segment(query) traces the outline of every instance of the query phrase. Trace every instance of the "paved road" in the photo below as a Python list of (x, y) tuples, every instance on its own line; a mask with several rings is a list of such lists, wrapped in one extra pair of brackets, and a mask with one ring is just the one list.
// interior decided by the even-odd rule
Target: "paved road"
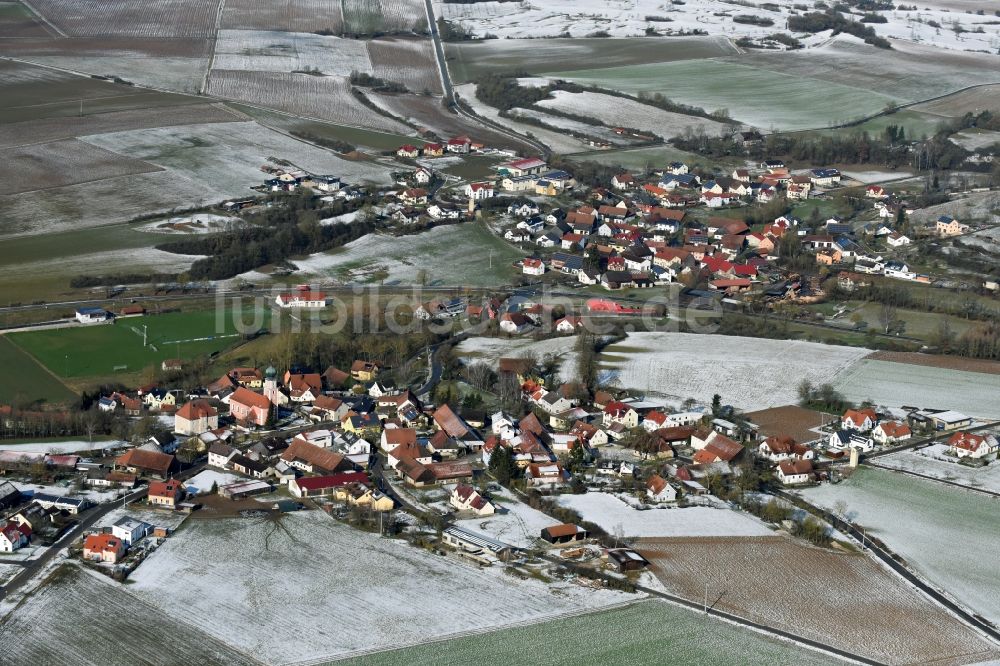
[(996, 642), (1000, 644), (1000, 631), (989, 621), (967, 610), (924, 580), (902, 563), (900, 557), (883, 544), (875, 542), (854, 525), (810, 503), (799, 496), (780, 490), (773, 490), (774, 494), (787, 500), (793, 504), (824, 520), (840, 531), (850, 536), (884, 563), (930, 598), (945, 608), (962, 621), (983, 633)]
[(470, 111), (457, 102), (446, 60), (445, 52), (434, 13), (431, 0), (424, 0), (427, 20), (434, 49), (445, 101), (451, 107), (460, 115), (489, 128), (536, 150), (543, 159), (548, 159), (550, 152), (545, 145), (513, 131), (509, 128), (482, 117)]
[[(37, 559), (29, 561), (18, 574), (11, 579), (5, 586), (0, 587), (0, 602), (9, 594), (35, 577), (58, 553), (61, 549), (66, 547), (74, 541), (109, 513), (122, 506), (122, 500), (116, 500), (96, 507), (86, 512), (76, 525), (62, 536)], [(182, 480), (186, 479), (205, 469), (206, 463), (202, 462), (173, 477)], [(144, 487), (131, 493), (125, 497), (124, 503), (132, 503), (145, 497), (148, 491), (148, 487)]]

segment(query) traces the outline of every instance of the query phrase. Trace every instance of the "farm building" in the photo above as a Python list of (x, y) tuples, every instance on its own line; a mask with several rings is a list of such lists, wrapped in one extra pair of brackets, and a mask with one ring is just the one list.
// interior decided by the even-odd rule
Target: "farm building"
[(281, 460), (291, 466), (308, 473), (331, 474), (342, 471), (349, 471), (352, 467), (351, 463), (347, 460), (343, 454), (316, 446), (300, 438), (295, 438), (282, 455)]
[(153, 476), (165, 479), (174, 463), (174, 456), (150, 450), (131, 449), (115, 460), (115, 469), (122, 470), (136, 474)]
[(369, 482), (366, 474), (362, 472), (346, 472), (327, 476), (306, 477), (289, 481), (288, 488), (292, 495), (298, 498), (329, 496), (335, 495), (337, 490), (351, 484)]
[(607, 554), (609, 564), (613, 564), (621, 574), (622, 573), (641, 570), (650, 564), (641, 554), (631, 549), (625, 548), (616, 548), (614, 549), (608, 549)]
[(219, 494), (225, 498), (234, 500), (249, 497), (255, 495), (269, 493), (272, 489), (271, 485), (263, 481), (256, 480), (254, 481), (244, 481), (225, 485), (219, 488)]
[(560, 544), (571, 543), (581, 541), (586, 539), (590, 536), (587, 530), (574, 524), (565, 523), (541, 529), (541, 539), (551, 544)]
[(458, 551), (461, 555), (481, 564), (490, 565), (496, 560), (506, 561), (517, 551), (514, 547), (486, 536), (460, 527), (451, 526), (442, 531), (442, 538), (445, 543)]
[(3, 509), (17, 505), (21, 500), (21, 493), (13, 484), (8, 481), (0, 482), (0, 509)]
[(45, 509), (54, 509), (75, 515), (93, 505), (88, 499), (55, 495), (44, 493), (35, 493), (32, 497), (33, 502)]

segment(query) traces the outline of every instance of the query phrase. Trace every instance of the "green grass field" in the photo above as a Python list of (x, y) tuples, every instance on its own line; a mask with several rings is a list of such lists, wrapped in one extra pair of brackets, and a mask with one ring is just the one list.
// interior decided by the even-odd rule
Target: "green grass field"
[[(628, 169), (637, 169), (662, 168), (673, 161), (682, 161), (692, 166), (700, 164), (709, 165), (708, 159), (698, 155), (677, 149), (668, 144), (643, 148), (619, 150), (605, 150), (574, 154), (568, 156), (570, 160), (588, 161), (611, 166), (618, 165)], [(724, 165), (730, 161), (725, 158), (710, 160), (711, 165)]]
[[(558, 72), (558, 76), (584, 84), (591, 84), (635, 94), (659, 92), (673, 101), (700, 107), (709, 112), (726, 109), (734, 119), (765, 129), (783, 130), (821, 128), (869, 115), (879, 111), (896, 99), (876, 92), (810, 78), (763, 71), (747, 66), (715, 60), (703, 60), (652, 64)], [(837, 99), (837, 104), (831, 104), (830, 99)]]
[(0, 380), (0, 404), (13, 404), (26, 405), (38, 402), (55, 403), (62, 403), (74, 400), (77, 396), (45, 369), (42, 365), (12, 342), (7, 336), (0, 337), (0, 367), (5, 379)]
[(835, 664), (840, 662), (830, 657), (769, 638), (745, 629), (660, 601), (647, 601), (620, 608), (505, 630), (374, 654), (340, 662), (352, 666), (405, 666), (476, 664), (486, 665), (533, 664), (544, 666), (590, 664), (672, 665), (715, 664), (767, 665), (772, 664)]
[[(9, 335), (10, 340), (60, 377), (71, 378), (105, 377), (123, 373), (135, 373), (169, 358), (191, 359), (205, 357), (233, 346), (240, 341), (232, 311), (225, 311), (219, 325), (214, 309), (121, 319), (112, 324), (26, 332)], [(142, 331), (144, 324), (147, 328), (147, 348), (142, 345)], [(263, 327), (269, 320), (269, 310), (264, 310)], [(244, 313), (249, 324), (253, 313), (248, 309)]]
[(421, 145), (425, 142), (418, 138), (373, 130), (368, 130), (323, 122), (303, 120), (278, 113), (237, 104), (229, 104), (234, 108), (252, 117), (263, 125), (288, 132), (306, 132), (320, 137), (344, 141), (358, 147), (379, 150), (394, 150), (404, 144)]
[(527, 69), (534, 73), (543, 68), (550, 73), (578, 69), (582, 63), (600, 63), (607, 67), (685, 60), (693, 60), (732, 55), (733, 49), (726, 40), (716, 37), (669, 37), (636, 39), (620, 38), (591, 38), (508, 40), (486, 40), (446, 44), (446, 57), (452, 77), (457, 84), (472, 81), (489, 72), (508, 72)]

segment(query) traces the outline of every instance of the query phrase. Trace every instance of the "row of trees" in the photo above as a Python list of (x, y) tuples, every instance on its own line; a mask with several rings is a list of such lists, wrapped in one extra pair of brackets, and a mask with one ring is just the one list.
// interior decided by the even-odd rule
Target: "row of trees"
[[(369, 219), (360, 219), (349, 225), (321, 225), (316, 203), (310, 193), (283, 198), (284, 205), (267, 208), (247, 218), (247, 223), (231, 231), (202, 238), (193, 238), (175, 241), (159, 245), (158, 249), (179, 254), (210, 255), (194, 262), (189, 272), (191, 279), (226, 279), (267, 264), (279, 264), (292, 255), (324, 251), (338, 247), (374, 231), (378, 225)], [(337, 202), (323, 210), (323, 215), (334, 216), (358, 210), (359, 206), (356, 202)]]

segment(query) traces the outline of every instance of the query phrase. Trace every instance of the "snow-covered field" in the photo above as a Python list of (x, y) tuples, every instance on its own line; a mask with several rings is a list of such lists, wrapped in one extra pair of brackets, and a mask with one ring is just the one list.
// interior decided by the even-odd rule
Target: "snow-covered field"
[(239, 222), (239, 218), (207, 213), (198, 213), (192, 215), (176, 217), (171, 217), (144, 225), (138, 228), (144, 232), (183, 235), (212, 233), (224, 231), (232, 224)]
[(716, 508), (704, 506), (677, 508), (654, 508), (638, 510), (609, 493), (592, 492), (581, 495), (559, 495), (558, 504), (578, 511), (583, 519), (595, 523), (609, 533), (630, 537), (714, 537), (737, 536), (765, 536), (773, 533), (764, 525), (746, 514), (726, 508)]
[(971, 151), (975, 151), (996, 144), (1000, 143), (1000, 131), (978, 130), (965, 130), (951, 136), (950, 140), (964, 148)]
[(560, 523), (546, 514), (531, 507), (516, 499), (510, 491), (505, 490), (499, 493), (492, 493), (492, 498), (498, 509), (494, 516), (456, 520), (456, 525), (484, 534), (517, 547), (528, 548), (535, 546), (539, 539), (541, 530)]
[(536, 341), (528, 339), (509, 338), (471, 337), (459, 343), (455, 350), (456, 355), (464, 359), (465, 363), (483, 362), (488, 364), (496, 371), (500, 358), (518, 357), (532, 353), (539, 362), (548, 355), (556, 355), (560, 361), (559, 375), (562, 381), (574, 381), (576, 374), (576, 353), (574, 349), (577, 337), (562, 337)]
[(625, 341), (608, 346), (601, 355), (602, 367), (616, 373), (619, 386), (645, 392), (649, 396), (685, 399), (690, 397), (701, 402), (709, 402), (714, 394), (720, 394), (723, 402), (745, 410), (754, 410), (797, 403), (797, 386), (805, 378), (816, 384), (830, 381), (870, 352), (866, 349), (800, 341), (772, 340), (705, 334), (640, 332), (630, 334)]
[(517, 122), (507, 118), (501, 118), (497, 109), (478, 100), (475, 95), (475, 84), (464, 84), (455, 87), (455, 91), (458, 97), (467, 104), (479, 115), (524, 134), (530, 134), (557, 153), (564, 154), (575, 153), (592, 149), (585, 142), (568, 135), (527, 124)]
[(379, 234), (369, 234), (331, 252), (314, 254), (304, 259), (293, 261), (303, 275), (332, 276), (344, 282), (362, 283), (383, 281), (387, 284), (418, 284), (418, 277), (425, 271), (428, 285), (495, 285), (509, 282), (513, 269), (511, 263), (521, 256), (518, 252), (473, 223), (439, 226), (420, 234), (401, 237)]
[[(174, 57), (162, 55), (150, 58), (148, 54), (131, 51), (119, 51), (109, 55), (94, 55), (87, 53), (68, 55), (26, 55), (25, 59), (35, 63), (77, 71), (81, 71), (103, 76), (116, 76), (135, 84), (168, 90), (195, 94), (199, 92), (207, 61), (206, 56), (188, 57)], [(110, 52), (101, 50), (101, 54)]]
[(691, 131), (701, 131), (710, 136), (718, 136), (727, 126), (721, 123), (703, 118), (665, 111), (655, 107), (628, 99), (590, 92), (574, 93), (560, 90), (552, 93), (554, 98), (540, 101), (537, 105), (543, 108), (552, 108), (557, 110), (596, 118), (610, 126), (620, 126), (652, 132), (666, 139), (683, 134), (690, 128)]
[(64, 453), (68, 454), (86, 451), (112, 449), (125, 444), (119, 441), (75, 441), (41, 442), (34, 443), (28, 442), (16, 444), (0, 444), (0, 451), (14, 451), (26, 453)]
[(972, 487), (1000, 493), (1000, 465), (993, 456), (992, 463), (985, 467), (973, 468), (958, 464), (955, 458), (944, 455), (949, 447), (943, 443), (936, 443), (923, 448), (898, 452), (878, 459), (878, 463), (885, 466), (916, 473)]
[(612, 143), (621, 145), (623, 143), (621, 137), (615, 134), (608, 128), (579, 121), (532, 109), (525, 109), (517, 108), (510, 111), (515, 118), (528, 118), (543, 122), (550, 127), (583, 134), (585, 136), (595, 137), (604, 139)]
[(506, 575), (500, 566), (484, 569), (409, 546), (402, 542), (350, 529), (318, 511), (284, 515), (280, 520), (217, 520), (193, 522), (161, 546), (132, 576), (132, 583), (124, 589), (172, 617), (181, 618), (236, 649), (269, 663), (328, 659), (354, 652), (400, 647), (462, 633), (540, 621), (552, 616), (604, 607), (634, 599), (629, 595), (580, 587), (570, 583), (551, 584)]
[(892, 407), (908, 405), (924, 408), (952, 409), (974, 417), (1000, 420), (1000, 401), (996, 400), (1000, 392), (1000, 375), (955, 370), (877, 360), (862, 360), (848, 368), (835, 379), (834, 386), (850, 400), (856, 402), (870, 400), (876, 404)]
[(199, 255), (182, 255), (159, 250), (151, 247), (104, 251), (66, 257), (27, 261), (23, 263), (5, 263), (5, 270), (23, 271), (37, 277), (54, 275), (59, 276), (104, 272), (111, 266), (129, 266), (134, 269), (142, 268), (151, 269), (155, 272), (179, 272), (187, 270), (195, 260), (203, 257)]
[[(797, 3), (793, 11), (792, 3), (778, 3), (737, 6), (723, 0), (702, 0), (678, 4), (646, 0), (578, 1), (562, 0), (533, 4), (521, 2), (481, 2), (465, 4), (439, 2), (435, 3), (435, 12), (447, 20), (459, 23), (477, 35), (492, 34), (501, 38), (555, 37), (565, 34), (581, 37), (603, 32), (616, 37), (645, 35), (646, 28), (651, 27), (665, 34), (697, 30), (734, 39), (743, 36), (758, 38), (782, 31), (790, 13), (803, 5), (815, 5), (815, 2)], [(882, 24), (872, 24), (879, 36), (928, 43), (944, 49), (995, 52), (998, 27), (987, 18), (961, 12), (957, 8), (923, 3), (917, 9), (880, 12), (889, 22)], [(760, 26), (735, 22), (732, 17), (743, 14), (772, 21), (772, 25)], [(796, 35), (808, 44), (822, 43), (829, 33)], [(966, 32), (959, 33), (953, 29), (956, 23)], [(646, 21), (649, 16), (661, 17), (660, 21)]]
[(351, 183), (369, 182), (390, 183), (388, 168), (371, 162), (345, 160), (328, 151), (300, 142), (251, 122), (190, 125), (129, 131), (90, 136), (83, 139), (89, 143), (126, 155), (151, 162), (209, 186), (220, 198), (248, 194), (250, 186), (260, 184), (267, 176), (259, 168), (272, 157), (287, 159), (298, 167), (315, 173), (336, 175)]
[(354, 71), (372, 74), (372, 65), (365, 41), (306, 33), (241, 30), (220, 30), (217, 40), (213, 68), (223, 70), (237, 70), (289, 72), (314, 68), (327, 75), (348, 76)]
[[(67, 666), (130, 666), (134, 664), (191, 665), (224, 664), (235, 666), (249, 666), (260, 662), (231, 648), (203, 631), (182, 614), (172, 618), (132, 595), (121, 585), (100, 574), (72, 565), (64, 565), (55, 569), (54, 575), (2, 620), (0, 627), (0, 651), (4, 664), (57, 664)], [(115, 649), (127, 645), (127, 649)]]
[(902, 171), (870, 171), (842, 171), (843, 175), (853, 179), (864, 184), (870, 184), (902, 179), (912, 177), (913, 173)]
[(307, 118), (326, 120), (340, 124), (361, 126), (382, 131), (406, 134), (410, 133), (410, 127), (372, 111), (353, 96), (348, 78), (344, 76), (318, 76), (309, 74), (274, 71), (258, 71), (213, 69), (210, 75), (207, 92), (215, 97), (269, 108)]
[(995, 622), (1000, 621), (1000, 579), (996, 574), (995, 554), (1000, 526), (1000, 513), (997, 509), (997, 501), (972, 492), (884, 470), (861, 468), (849, 479), (835, 485), (829, 484), (800, 491), (806, 499), (831, 509), (839, 499), (847, 503), (847, 515), (904, 557), (909, 563), (953, 597)]

